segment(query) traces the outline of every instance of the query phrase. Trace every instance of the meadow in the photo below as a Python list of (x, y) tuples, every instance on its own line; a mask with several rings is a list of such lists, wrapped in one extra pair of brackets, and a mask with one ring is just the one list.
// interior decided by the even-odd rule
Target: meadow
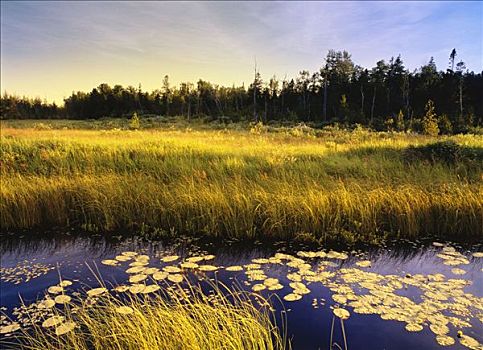
[(415, 238), (432, 235), (450, 239), (479, 241), (483, 235), (483, 192), (482, 181), (483, 139), (481, 135), (427, 136), (412, 133), (372, 132), (360, 127), (350, 130), (335, 127), (315, 128), (305, 125), (265, 125), (188, 122), (175, 119), (147, 118), (134, 128), (127, 119), (92, 121), (1, 121), (1, 227), (10, 231), (40, 228), (71, 228), (102, 233), (124, 232), (139, 235), (171, 236), (181, 234), (200, 236), (236, 238), (296, 239), (325, 241), (372, 242), (391, 237)]

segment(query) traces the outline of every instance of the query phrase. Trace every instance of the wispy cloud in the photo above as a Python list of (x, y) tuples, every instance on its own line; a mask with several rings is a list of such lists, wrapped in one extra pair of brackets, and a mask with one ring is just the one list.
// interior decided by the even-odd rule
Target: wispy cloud
[[(202, 78), (225, 84), (246, 82), (251, 79), (253, 59), (255, 55), (265, 77), (275, 74), (292, 76), (302, 69), (314, 70), (320, 67), (328, 48), (345, 49), (352, 53), (355, 62), (370, 68), (377, 60), (401, 54), (407, 67), (414, 69), (426, 63), (432, 55), (441, 69), (445, 68), (450, 50), (455, 47), (470, 69), (480, 71), (482, 67), (482, 30), (483, 6), (481, 2), (237, 2), (122, 2), (1, 2), (2, 87), (32, 94), (45, 94), (59, 98), (74, 89), (84, 89), (92, 87), (87, 85), (104, 81), (136, 84), (141, 81), (148, 89), (158, 86), (162, 75), (169, 73), (176, 81)], [(48, 75), (53, 87), (42, 87), (40, 82)]]

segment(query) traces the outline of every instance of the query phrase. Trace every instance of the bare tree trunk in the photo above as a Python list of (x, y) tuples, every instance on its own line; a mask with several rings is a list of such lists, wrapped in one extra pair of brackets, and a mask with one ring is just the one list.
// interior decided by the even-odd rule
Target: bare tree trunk
[(188, 123), (190, 123), (191, 119), (191, 99), (188, 99)]
[(221, 104), (217, 96), (215, 94), (215, 99), (214, 97), (216, 108), (217, 106), (218, 111), (221, 116), (224, 114), (222, 107), (221, 109)]
[(285, 113), (284, 107), (285, 109), (284, 100), (284, 93), (282, 93), (281, 96), (281, 112), (284, 113)]
[(460, 111), (460, 115), (463, 116), (463, 107), (462, 90), (463, 80), (461, 77), (459, 87), (459, 97)]
[(275, 100), (275, 99), (272, 95), (271, 102), (271, 112), (270, 114), (272, 117), (276, 115)]
[(387, 111), (386, 111), (387, 113), (391, 112), (390, 105), (390, 89), (388, 88), (386, 89), (387, 93)]
[(308, 119), (310, 122), (311, 118), (311, 108), (310, 97), (310, 93), (307, 99), (308, 111)]
[(266, 124), (267, 120), (267, 99), (265, 94), (264, 101), (264, 108), (265, 106), (264, 113), (264, 118), (263, 122), (265, 122)]
[(409, 79), (408, 75), (406, 75), (404, 76), (403, 91), (403, 101), (405, 106), (406, 112), (406, 116), (409, 116), (410, 112), (409, 93)]
[(373, 123), (374, 110), (375, 106), (376, 94), (376, 86), (374, 86), (374, 91), (372, 103), (371, 112), (370, 124), (372, 125)]
[(256, 61), (255, 59), (254, 73), (254, 77), (253, 92), (253, 96), (254, 112), (253, 110), (254, 115), (253, 115), (255, 123), (259, 122), (258, 121), (256, 106), (256, 97), (257, 79), (257, 72)]
[(361, 113), (364, 114), (364, 98), (365, 98), (363, 86), (361, 83), (360, 93), (361, 91)]
[(324, 93), (323, 110), (323, 120), (326, 121), (327, 121), (327, 79), (325, 79), (324, 82)]

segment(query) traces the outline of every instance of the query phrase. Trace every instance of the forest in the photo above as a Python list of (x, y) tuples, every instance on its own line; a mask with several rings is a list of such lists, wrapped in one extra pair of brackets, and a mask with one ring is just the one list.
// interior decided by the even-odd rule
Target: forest
[(19, 97), (5, 92), (1, 98), (1, 119), (96, 119), (104, 117), (130, 117), (134, 113), (144, 116), (154, 115), (173, 116), (182, 116), (188, 119), (204, 117), (210, 120), (220, 120), (230, 122), (247, 121), (267, 123), (274, 121), (288, 121), (320, 124), (339, 123), (347, 125), (360, 124), (378, 130), (401, 131), (426, 131), (424, 116), (430, 115), (430, 122), (434, 124), (432, 133), (448, 134), (469, 132), (481, 127), (483, 119), (483, 72), (475, 73), (467, 70), (464, 62), (459, 59), (454, 48), (449, 55), (448, 66), (445, 71), (438, 70), (432, 57), (427, 64), (411, 72), (405, 67), (401, 56), (393, 57), (388, 61), (379, 60), (374, 68), (368, 69), (355, 64), (347, 51), (329, 50), (320, 69), (312, 73), (303, 69), (296, 78), (280, 80), (275, 76), (264, 82), (255, 66), (253, 82), (247, 86), (220, 86), (200, 79), (196, 84), (186, 82), (174, 87), (170, 82), (168, 75), (164, 76), (159, 89), (149, 92), (143, 90), (141, 84), (137, 87), (116, 85), (112, 87), (104, 83), (88, 92), (73, 92), (61, 106), (36, 98)]

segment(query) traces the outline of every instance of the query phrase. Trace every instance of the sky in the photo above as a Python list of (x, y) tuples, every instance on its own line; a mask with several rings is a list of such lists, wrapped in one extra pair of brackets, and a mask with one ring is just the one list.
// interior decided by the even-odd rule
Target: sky
[(172, 84), (203, 79), (221, 85), (247, 85), (252, 81), (255, 58), (262, 77), (267, 80), (275, 74), (279, 79), (295, 77), (303, 69), (313, 72), (320, 68), (329, 49), (350, 51), (354, 63), (371, 69), (381, 58), (387, 60), (400, 54), (406, 67), (412, 71), (427, 63), (432, 55), (439, 70), (448, 68), (448, 57), (454, 47), (458, 52), (457, 60), (463, 60), (470, 71), (481, 72), (483, 68), (483, 2), (444, 1), (414, 2), (409, 1), (313, 2), (136, 2), (8, 1), (1, 1), (1, 91), (60, 102), (74, 91), (88, 91), (102, 83), (138, 86), (150, 91), (161, 87), (163, 78), (167, 73)]

